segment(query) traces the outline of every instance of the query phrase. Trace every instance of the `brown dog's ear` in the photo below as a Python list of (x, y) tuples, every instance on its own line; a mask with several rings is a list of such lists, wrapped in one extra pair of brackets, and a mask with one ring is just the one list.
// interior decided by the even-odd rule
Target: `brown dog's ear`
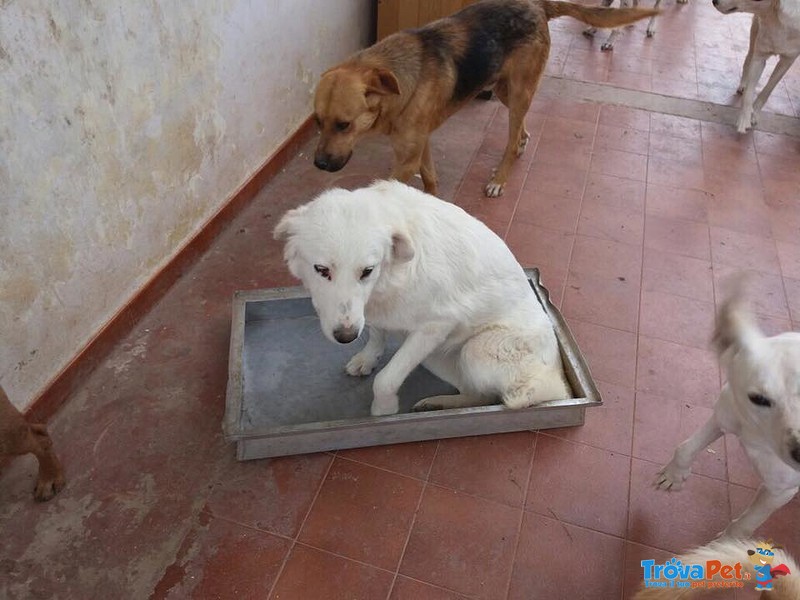
[(415, 255), (415, 250), (411, 241), (406, 234), (399, 232), (395, 232), (392, 236), (392, 256), (393, 260), (399, 263), (404, 263), (410, 261)]
[(752, 349), (763, 335), (755, 321), (745, 297), (745, 289), (746, 283), (745, 276), (739, 275), (726, 282), (723, 286), (728, 289), (727, 298), (720, 307), (712, 342), (720, 356), (730, 349), (735, 351)]
[(367, 76), (367, 94), (372, 93), (382, 95), (400, 94), (400, 88), (399, 83), (396, 77), (390, 70), (376, 67), (370, 70)]

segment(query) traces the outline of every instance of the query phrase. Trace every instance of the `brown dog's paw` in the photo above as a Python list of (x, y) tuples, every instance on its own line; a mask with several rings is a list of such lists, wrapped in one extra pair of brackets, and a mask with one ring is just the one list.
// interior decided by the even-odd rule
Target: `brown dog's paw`
[(59, 476), (53, 479), (41, 479), (38, 481), (34, 490), (34, 499), (41, 502), (50, 500), (65, 486), (66, 482), (65, 478), (63, 476)]

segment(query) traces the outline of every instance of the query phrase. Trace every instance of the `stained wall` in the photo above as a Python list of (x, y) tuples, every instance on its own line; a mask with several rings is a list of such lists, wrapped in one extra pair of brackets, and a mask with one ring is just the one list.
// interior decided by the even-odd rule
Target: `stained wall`
[(17, 406), (26, 407), (114, 314), (169, 260), (310, 114), (313, 87), (322, 70), (368, 43), (371, 0), (204, 0), (173, 2), (102, 0), (0, 0), (0, 381)]

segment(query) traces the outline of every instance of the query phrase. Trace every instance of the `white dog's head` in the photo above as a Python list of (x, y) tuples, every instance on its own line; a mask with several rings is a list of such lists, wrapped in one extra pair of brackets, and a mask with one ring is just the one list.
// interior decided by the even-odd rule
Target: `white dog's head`
[(800, 470), (800, 333), (788, 333), (772, 337), (765, 337), (756, 324), (744, 300), (742, 280), (738, 280), (732, 292), (721, 308), (714, 337), (715, 345), (727, 370), (727, 377), (731, 391), (749, 426), (757, 428), (784, 462), (795, 469)]
[(374, 289), (395, 265), (409, 262), (414, 256), (414, 249), (408, 234), (396, 219), (388, 218), (386, 210), (381, 210), (381, 198), (372, 187), (352, 192), (340, 189), (329, 190), (310, 202), (286, 213), (273, 231), (276, 239), (285, 241), (284, 257), (292, 274), (301, 280), (310, 293), (313, 304), (319, 316), (323, 332), (330, 340), (348, 344), (358, 338), (365, 325), (365, 308)]
[(761, 14), (767, 11), (778, 0), (712, 0), (713, 5), (720, 13), (727, 14), (738, 12), (742, 12), (756, 14)]

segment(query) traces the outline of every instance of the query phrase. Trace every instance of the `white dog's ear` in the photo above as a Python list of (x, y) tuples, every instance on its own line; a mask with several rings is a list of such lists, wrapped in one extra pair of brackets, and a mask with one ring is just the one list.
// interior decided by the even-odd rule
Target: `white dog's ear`
[(413, 245), (407, 234), (400, 232), (396, 232), (392, 234), (392, 257), (395, 262), (404, 263), (409, 261), (415, 256), (415, 250)]
[(306, 210), (305, 205), (297, 208), (287, 211), (276, 226), (273, 232), (274, 239), (281, 241), (285, 241), (297, 233), (298, 224), (301, 216)]
[(726, 283), (729, 290), (726, 299), (720, 308), (712, 342), (720, 356), (729, 350), (739, 351), (740, 350), (751, 351), (764, 336), (755, 321), (745, 296), (745, 276), (738, 276)]

